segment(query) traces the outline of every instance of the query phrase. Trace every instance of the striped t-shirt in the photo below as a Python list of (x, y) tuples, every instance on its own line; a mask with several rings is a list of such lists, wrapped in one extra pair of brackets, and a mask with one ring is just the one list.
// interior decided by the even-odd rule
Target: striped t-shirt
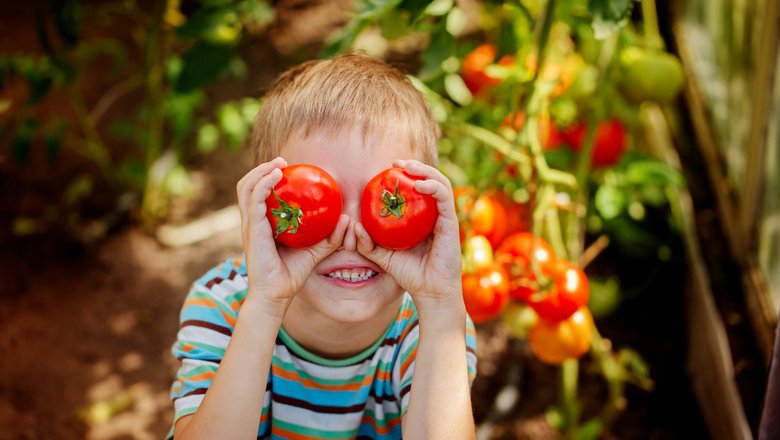
[[(281, 327), (276, 340), (261, 416), (258, 422), (258, 438), (327, 439), (401, 439), (401, 417), (407, 411), (419, 333), (416, 309), (410, 296), (405, 294), (396, 318), (383, 335), (371, 347), (348, 359), (331, 360), (315, 355), (298, 344)], [(175, 410), (175, 421), (196, 411), (212, 381), (229, 342), (241, 306), (248, 292), (246, 269), (243, 259), (229, 259), (211, 270), (194, 284), (186, 298), (180, 316), (180, 329), (171, 353), (182, 362), (170, 392)], [(466, 345), (469, 383), (476, 374), (476, 337), (470, 318), (467, 323)], [(172, 427), (167, 438), (172, 438)]]

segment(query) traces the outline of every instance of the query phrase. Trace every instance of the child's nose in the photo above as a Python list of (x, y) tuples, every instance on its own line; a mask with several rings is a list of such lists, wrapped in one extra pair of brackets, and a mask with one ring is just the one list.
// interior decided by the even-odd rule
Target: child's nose
[(348, 251), (356, 251), (357, 239), (354, 230), (354, 225), (360, 221), (360, 206), (359, 199), (354, 198), (350, 200), (345, 198), (343, 202), (343, 213), (347, 215), (350, 219), (350, 223), (344, 238), (342, 247)]

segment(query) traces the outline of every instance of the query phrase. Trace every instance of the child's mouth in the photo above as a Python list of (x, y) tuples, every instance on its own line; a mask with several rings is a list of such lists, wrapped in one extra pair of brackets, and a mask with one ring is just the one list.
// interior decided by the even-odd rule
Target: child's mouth
[(336, 270), (327, 274), (327, 276), (333, 279), (353, 283), (359, 283), (373, 278), (378, 275), (378, 272), (364, 268), (358, 268), (354, 269), (348, 269)]

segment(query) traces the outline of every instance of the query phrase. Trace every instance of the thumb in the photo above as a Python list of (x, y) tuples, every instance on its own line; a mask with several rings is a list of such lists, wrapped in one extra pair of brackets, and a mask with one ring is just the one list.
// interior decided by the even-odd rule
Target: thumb
[(389, 271), (390, 260), (393, 253), (393, 251), (387, 249), (376, 245), (361, 223), (356, 223), (354, 226), (354, 230), (357, 240), (357, 251), (362, 255), (375, 263), (385, 272)]

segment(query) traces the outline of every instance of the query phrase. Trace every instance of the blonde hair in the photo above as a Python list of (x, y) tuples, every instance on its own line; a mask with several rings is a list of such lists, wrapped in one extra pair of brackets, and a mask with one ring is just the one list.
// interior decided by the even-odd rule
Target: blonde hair
[(301, 133), (306, 137), (316, 130), (331, 130), (331, 133), (357, 123), (365, 140), (369, 134), (395, 135), (408, 141), (415, 153), (419, 151), (424, 162), (433, 165), (437, 164), (437, 143), (441, 133), (430, 108), (422, 95), (403, 73), (383, 61), (359, 53), (349, 53), (326, 60), (318, 60), (306, 62), (283, 73), (271, 86), (255, 119), (251, 139), (252, 144), (256, 151), (256, 163), (266, 162), (279, 155), (281, 149), (293, 133)]

